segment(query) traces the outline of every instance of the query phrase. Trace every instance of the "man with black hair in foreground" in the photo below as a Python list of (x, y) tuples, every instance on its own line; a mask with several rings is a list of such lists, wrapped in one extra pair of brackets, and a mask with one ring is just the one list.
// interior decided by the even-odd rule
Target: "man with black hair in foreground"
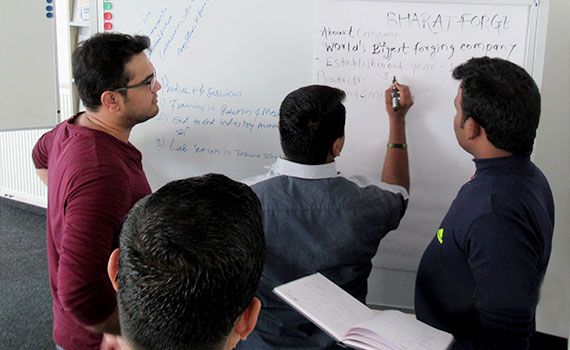
[(540, 95), (536, 84), (524, 69), (502, 59), (484, 57), (472, 59), (454, 69), (453, 77), (461, 81), (455, 101), (456, 115), (454, 121), (454, 128), (459, 145), (474, 157), (476, 172), (472, 179), (462, 187), (421, 260), (416, 280), (415, 310), (418, 319), (433, 326), (453, 334), (456, 340), (452, 349), (528, 349), (535, 331), (535, 314), (540, 288), (550, 256), (554, 222), (554, 205), (551, 191), (545, 176), (530, 160), (540, 114)]
[(109, 276), (118, 293), (119, 311), (124, 347), (130, 349), (193, 349), (214, 350), (231, 349), (251, 332), (255, 326), (261, 305), (254, 295), (257, 290), (265, 258), (265, 245), (260, 202), (251, 189), (222, 175), (211, 174), (203, 176), (170, 182), (153, 194), (142, 199), (133, 207), (125, 221), (120, 238), (120, 248), (114, 251), (109, 261)]

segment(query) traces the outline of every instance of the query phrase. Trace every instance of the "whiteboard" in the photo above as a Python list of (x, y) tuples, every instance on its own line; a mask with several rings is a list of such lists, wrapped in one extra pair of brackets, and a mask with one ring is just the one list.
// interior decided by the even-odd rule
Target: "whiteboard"
[(383, 163), (388, 134), (383, 92), (390, 84), (395, 75), (400, 82), (410, 85), (415, 102), (407, 117), (407, 136), (411, 178), (411, 191), (408, 209), (399, 229), (389, 234), (381, 244), (380, 252), (375, 259), (375, 266), (403, 270), (415, 270), (426, 246), (432, 238), (458, 190), (475, 173), (472, 157), (458, 146), (453, 129), (453, 119), (456, 113), (453, 102), (459, 83), (450, 77), (453, 68), (472, 57), (485, 56), (505, 58), (524, 67), (527, 62), (527, 31), (531, 6), (438, 3), (420, 2), (334, 1), (318, 0), (315, 25), (317, 38), (314, 43), (314, 77), (317, 83), (340, 87), (347, 92), (347, 106), (346, 149), (338, 160), (340, 169), (349, 169), (373, 176), (379, 176), (379, 165)]
[(171, 180), (211, 172), (223, 173), (237, 180), (265, 172), (263, 167), (282, 155), (277, 127), (279, 105), (287, 93), (302, 86), (317, 83), (340, 87), (347, 92), (347, 119), (345, 148), (338, 160), (338, 169), (347, 175), (362, 174), (379, 178), (387, 141), (387, 119), (382, 102), (382, 94), (394, 75), (403, 83), (411, 86), (415, 102), (407, 117), (407, 131), (411, 172), (411, 195), (408, 210), (399, 228), (384, 239), (374, 262), (375, 267), (414, 271), (423, 252), (460, 187), (475, 172), (471, 157), (457, 145), (452, 126), (454, 114), (453, 100), (458, 84), (451, 77), (451, 68), (471, 57), (486, 55), (505, 58), (525, 67), (533, 67), (535, 19), (538, 5), (531, 1), (503, 1), (497, 5), (480, 2), (463, 3), (418, 1), (408, 2), (317, 0), (261, 1), (186, 0), (146, 1), (113, 1), (113, 30), (149, 35), (154, 50), (149, 54), (163, 88), (159, 92), (160, 113), (155, 118), (134, 128), (130, 141), (143, 152), (143, 164), (152, 187), (156, 189)]
[(2, 99), (0, 110), (0, 130), (36, 128), (46, 128), (54, 126), (58, 121), (58, 110), (57, 91), (54, 24), (54, 17), (49, 18), (45, 15), (54, 11), (45, 9), (51, 4), (44, 2), (31, 3), (24, 1), (16, 1), (0, 0), (0, 43), (0, 62), (2, 62), (2, 81), (0, 85), (0, 95)]

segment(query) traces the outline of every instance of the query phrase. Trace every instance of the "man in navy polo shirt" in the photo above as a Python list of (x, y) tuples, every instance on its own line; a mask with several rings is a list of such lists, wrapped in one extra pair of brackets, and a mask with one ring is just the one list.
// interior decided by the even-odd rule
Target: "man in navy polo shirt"
[(459, 145), (474, 157), (476, 172), (472, 179), (462, 187), (421, 259), (416, 281), (415, 308), (418, 319), (435, 327), (452, 333), (456, 339), (452, 349), (527, 349), (535, 332), (535, 312), (538, 301), (539, 289), (545, 273), (550, 255), (554, 222), (554, 205), (550, 187), (544, 175), (530, 160), (540, 113), (540, 96), (536, 84), (525, 70), (510, 62), (496, 58), (481, 57), (472, 59), (454, 69), (453, 77), (461, 81), (455, 101), (456, 115), (454, 121), (454, 128)]

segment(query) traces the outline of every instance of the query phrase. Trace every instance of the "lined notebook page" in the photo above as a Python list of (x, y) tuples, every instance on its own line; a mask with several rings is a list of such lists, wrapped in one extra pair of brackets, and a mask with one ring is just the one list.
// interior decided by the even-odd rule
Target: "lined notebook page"
[(366, 306), (353, 297), (331, 281), (319, 273), (316, 273), (280, 286), (275, 288), (274, 292), (302, 313), (309, 319), (328, 333), (334, 338), (340, 341), (349, 330), (354, 325), (374, 317), (375, 313)]
[[(453, 339), (451, 334), (441, 331), (417, 320), (411, 316), (396, 310), (386, 310), (378, 313), (373, 318), (355, 325), (352, 330), (346, 335), (346, 339), (362, 340), (362, 336), (370, 333), (375, 334), (374, 338), (382, 344), (389, 344), (389, 347), (402, 350), (419, 350), (446, 349)], [(351, 344), (347, 340), (346, 344)]]

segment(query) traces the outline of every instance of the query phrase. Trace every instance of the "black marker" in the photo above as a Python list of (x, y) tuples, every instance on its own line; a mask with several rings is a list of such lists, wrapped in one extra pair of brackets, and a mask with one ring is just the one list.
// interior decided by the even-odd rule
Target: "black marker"
[(400, 107), (399, 96), (399, 91), (397, 87), (396, 86), (396, 77), (394, 76), (392, 84), (393, 84), (391, 93), (392, 99), (392, 104), (394, 111), (398, 111)]

